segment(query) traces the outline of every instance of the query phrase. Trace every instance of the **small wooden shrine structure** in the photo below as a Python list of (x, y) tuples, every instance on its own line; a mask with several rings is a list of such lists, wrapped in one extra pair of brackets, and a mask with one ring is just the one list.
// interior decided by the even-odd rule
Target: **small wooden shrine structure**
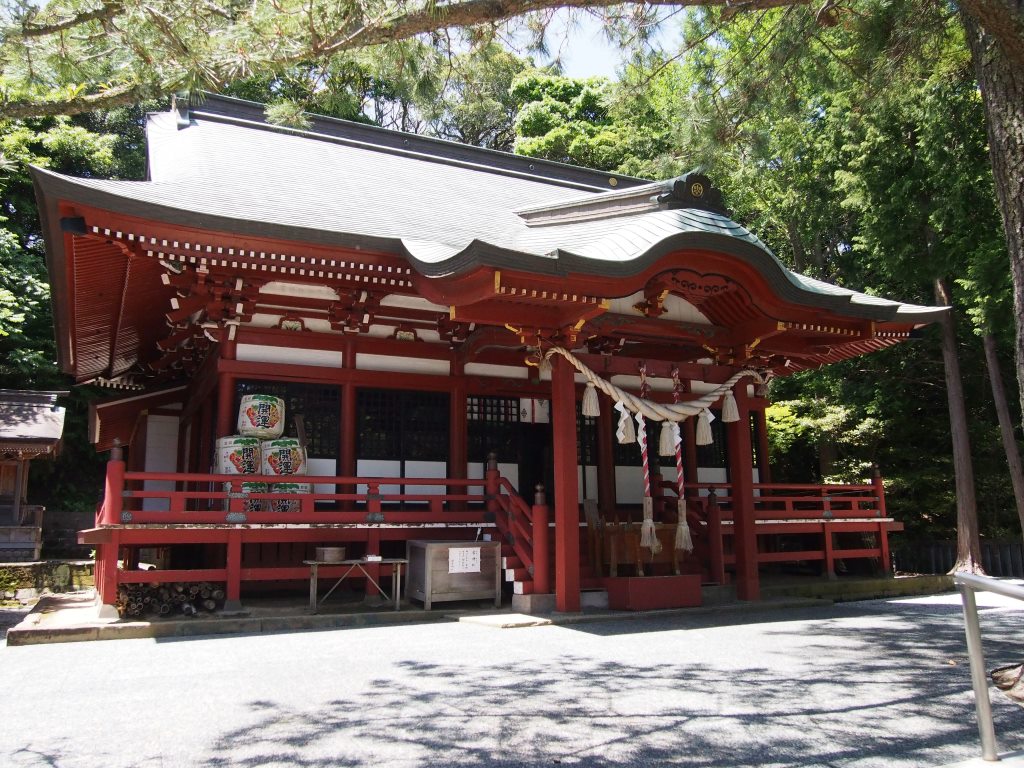
[(28, 504), (29, 461), (42, 457), (54, 458), (59, 451), (63, 430), (65, 409), (57, 405), (57, 398), (68, 392), (0, 390), (0, 562), (37, 560), (41, 554), (43, 506)]
[[(896, 345), (943, 311), (865, 295), (792, 273), (755, 236), (729, 218), (709, 180), (698, 173), (657, 183), (314, 116), (304, 131), (267, 125), (261, 105), (211, 95), (203, 104), (148, 116), (149, 180), (138, 182), (72, 178), (36, 168), (34, 175), (49, 259), (60, 363), (75, 380), (122, 388), (123, 393), (94, 407), (91, 437), (99, 451), (111, 451), (105, 494), (94, 528), (80, 535), (97, 549), (97, 585), (104, 604), (115, 603), (119, 585), (135, 582), (203, 580), (225, 582), (228, 600), (239, 600), (244, 585), (306, 579), (305, 559), (316, 544), (343, 543), (356, 555), (400, 556), (408, 539), (494, 537), (502, 542), (505, 571), (517, 594), (554, 593), (558, 610), (579, 610), (582, 591), (629, 573), (691, 574), (704, 584), (734, 582), (741, 599), (759, 598), (759, 569), (813, 562), (832, 575), (838, 558), (888, 570), (887, 534), (899, 526), (886, 515), (880, 479), (858, 486), (786, 486), (772, 482), (764, 420), (766, 380)], [(298, 413), (305, 428), (311, 489), (293, 512), (260, 511), (252, 505), (275, 494), (245, 494), (211, 471), (216, 438), (233, 434), (240, 399), (258, 393), (282, 398), (292, 435)], [(159, 548), (162, 571), (133, 571), (139, 548)], [(649, 444), (622, 443), (630, 431)]]

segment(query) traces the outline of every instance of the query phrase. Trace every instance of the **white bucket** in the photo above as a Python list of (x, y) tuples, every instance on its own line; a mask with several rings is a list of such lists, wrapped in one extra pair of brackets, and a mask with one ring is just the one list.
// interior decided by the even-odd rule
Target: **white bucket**
[(276, 440), (269, 440), (261, 442), (262, 464), (262, 474), (266, 476), (297, 475), (305, 475), (307, 471), (306, 451), (295, 438), (281, 438)]
[(320, 562), (330, 562), (337, 563), (345, 560), (346, 552), (346, 547), (341, 547), (336, 546), (332, 547), (315, 547), (315, 559)]
[(240, 405), (237, 424), (239, 433), (244, 436), (265, 439), (275, 439), (281, 436), (284, 430), (285, 420), (285, 405), (282, 399), (274, 396), (254, 394), (243, 396)]
[[(294, 494), (307, 494), (312, 492), (312, 486), (308, 483), (276, 483), (271, 486), (271, 493)], [(269, 501), (271, 511), (278, 512), (298, 512), (301, 508), (299, 500), (283, 499)]]
[(229, 436), (216, 439), (216, 474), (259, 474), (261, 470), (261, 445), (259, 440), (253, 437), (233, 436)]

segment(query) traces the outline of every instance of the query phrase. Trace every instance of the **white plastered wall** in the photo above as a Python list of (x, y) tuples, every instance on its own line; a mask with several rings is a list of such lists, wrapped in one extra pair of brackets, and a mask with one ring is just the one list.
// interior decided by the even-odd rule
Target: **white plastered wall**
[[(177, 470), (176, 461), (178, 449), (178, 438), (179, 420), (176, 416), (162, 415), (147, 415), (144, 471), (149, 472), (173, 473)], [(147, 499), (143, 500), (142, 508), (146, 511), (169, 511), (169, 501), (165, 499)], [(144, 490), (150, 491), (161, 490), (173, 490), (173, 483), (168, 481), (147, 481), (144, 482)]]

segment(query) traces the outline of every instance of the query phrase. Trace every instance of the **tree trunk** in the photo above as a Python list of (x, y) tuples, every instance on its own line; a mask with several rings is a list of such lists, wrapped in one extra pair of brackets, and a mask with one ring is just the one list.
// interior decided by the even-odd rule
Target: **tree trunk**
[[(943, 354), (953, 453), (957, 511), (957, 559), (951, 572), (983, 573), (980, 554), (980, 542), (973, 471), (961, 374), (958, 356), (954, 318), (951, 310), (941, 321)], [(936, 301), (941, 305), (952, 306), (951, 298), (945, 280), (939, 277), (935, 282)]]
[(1015, 438), (1013, 425), (996, 350), (995, 337), (990, 333), (986, 333), (983, 338), (987, 366), (1003, 444), (1006, 454), (1016, 507), (1021, 526), (1022, 534), (1024, 534), (1024, 475), (1019, 448)]
[(1016, 371), (1022, 410), (1024, 414), (1024, 67), (1014, 64), (1005, 54), (997, 42), (968, 14), (962, 14), (966, 35), (985, 110), (990, 151), (996, 194), (1002, 218), (1010, 260), (1016, 323), (1015, 350)]

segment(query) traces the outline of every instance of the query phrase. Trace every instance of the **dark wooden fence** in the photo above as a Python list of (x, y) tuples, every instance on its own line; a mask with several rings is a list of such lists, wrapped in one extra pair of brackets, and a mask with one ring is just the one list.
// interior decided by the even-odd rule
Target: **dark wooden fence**
[[(956, 543), (952, 541), (928, 541), (901, 548), (893, 553), (895, 567), (898, 572), (936, 574), (947, 573), (952, 568), (956, 558)], [(982, 540), (982, 564), (987, 574), (996, 577), (1024, 577), (1024, 546), (1020, 540), (1004, 541)]]

